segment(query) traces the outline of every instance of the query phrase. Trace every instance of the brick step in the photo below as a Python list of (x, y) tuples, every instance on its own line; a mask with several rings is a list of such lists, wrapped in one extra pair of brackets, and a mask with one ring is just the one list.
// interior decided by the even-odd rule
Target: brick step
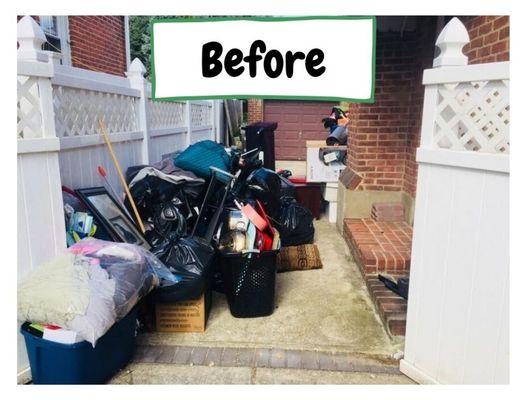
[(377, 278), (379, 272), (390, 276), (394, 279), (408, 275), (411, 257), (412, 229), (405, 221), (376, 221), (372, 219), (345, 219), (343, 235), (348, 246), (365, 279), (371, 297), (385, 327), (391, 336), (405, 336), (407, 301), (386, 288), (384, 284)]
[(364, 275), (374, 275), (378, 273), (402, 274), (409, 271), (411, 257), (412, 229), (410, 225), (403, 221), (375, 221), (369, 218), (364, 219), (345, 219), (343, 235), (356, 262)]
[[(382, 282), (377, 277), (377, 275), (370, 275), (365, 277), (366, 284), (377, 311), (379, 313), (380, 317), (388, 331), (393, 336), (405, 336), (406, 323), (407, 301), (386, 288)], [(390, 276), (393, 280), (397, 280), (401, 276)]]

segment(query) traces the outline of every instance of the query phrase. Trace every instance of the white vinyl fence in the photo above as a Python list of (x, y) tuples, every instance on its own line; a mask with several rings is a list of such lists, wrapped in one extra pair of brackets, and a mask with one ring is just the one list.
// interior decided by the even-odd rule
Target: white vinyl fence
[[(61, 184), (74, 189), (83, 187), (102, 186), (103, 182), (97, 172), (97, 166), (103, 166), (113, 187), (121, 193), (122, 188), (106, 147), (98, 130), (98, 119), (103, 118), (123, 171), (129, 166), (160, 161), (162, 156), (185, 148), (190, 144), (206, 139), (216, 140), (222, 136), (222, 101), (157, 102), (151, 100), (150, 83), (144, 78), (145, 68), (138, 59), (132, 61), (126, 78), (57, 64), (41, 48), (46, 36), (31, 17), (23, 17), (18, 24), (18, 92), (17, 96), (18, 210), (18, 275), (19, 279), (32, 269), (65, 249), (65, 228), (62, 204)], [(19, 375), (24, 379), (28, 365), (23, 344), (19, 342)]]
[[(207, 139), (214, 140), (216, 136), (214, 112), (214, 102), (206, 101), (176, 102), (159, 102), (151, 100), (150, 84), (142, 77), (145, 70), (141, 62), (137, 59), (132, 62), (127, 78), (119, 77), (86, 70), (58, 65), (54, 67), (54, 75), (51, 79), (56, 133), (60, 143), (59, 158), (62, 184), (72, 188), (86, 187), (100, 185), (101, 181), (96, 172), (97, 165), (103, 165), (108, 173), (114, 170), (108, 151), (99, 132), (98, 119), (103, 118), (116, 153), (123, 169), (131, 165), (145, 164), (160, 161), (162, 156), (184, 149), (190, 144)], [(121, 192), (122, 187), (115, 172), (109, 175), (111, 184)]]
[(473, 384), (505, 384), (509, 379), (509, 62), (469, 65), (461, 50), (469, 40), (466, 29), (456, 17), (443, 30), (436, 42), (442, 53), (434, 61), (434, 68), (424, 71), (425, 96), (420, 147), (416, 155), (419, 164), (408, 307), (405, 356), (401, 363), (401, 371), (420, 383)]

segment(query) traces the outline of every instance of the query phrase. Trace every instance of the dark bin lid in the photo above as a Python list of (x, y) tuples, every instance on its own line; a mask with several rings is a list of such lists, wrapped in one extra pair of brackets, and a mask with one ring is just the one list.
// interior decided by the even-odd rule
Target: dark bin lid
[(247, 130), (250, 129), (260, 130), (261, 129), (264, 131), (274, 131), (277, 129), (278, 123), (276, 122), (257, 122), (246, 126), (243, 129)]

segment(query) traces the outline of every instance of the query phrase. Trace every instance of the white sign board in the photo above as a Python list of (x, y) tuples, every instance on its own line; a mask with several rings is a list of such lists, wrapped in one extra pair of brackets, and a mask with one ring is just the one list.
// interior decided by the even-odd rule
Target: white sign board
[(214, 18), (154, 20), (152, 26), (152, 70), (153, 96), (157, 99), (265, 98), (373, 102), (375, 59), (375, 17), (312, 17), (278, 18), (267, 17), (233, 18)]

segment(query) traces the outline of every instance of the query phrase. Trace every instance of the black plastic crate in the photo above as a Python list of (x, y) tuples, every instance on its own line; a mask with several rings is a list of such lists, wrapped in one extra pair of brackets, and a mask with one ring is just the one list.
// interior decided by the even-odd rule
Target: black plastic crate
[(227, 253), (221, 252), (219, 259), (223, 278), (224, 289), (228, 302), (231, 314), (235, 317), (240, 318), (245, 318), (266, 316), (272, 314), (274, 310), (275, 289), (276, 275), (276, 261), (278, 250), (272, 250), (259, 253)]

